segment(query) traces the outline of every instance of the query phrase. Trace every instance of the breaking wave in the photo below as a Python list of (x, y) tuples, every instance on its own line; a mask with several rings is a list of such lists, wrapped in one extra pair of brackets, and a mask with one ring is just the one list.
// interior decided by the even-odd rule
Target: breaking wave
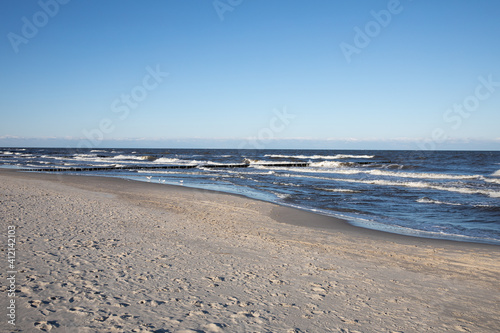
[(423, 203), (437, 204), (448, 205), (457, 206), (461, 206), (462, 204), (457, 203), (443, 202), (438, 200), (434, 200), (424, 197), (425, 198), (421, 198), (417, 200), (416, 201), (416, 202)]
[(360, 193), (363, 191), (347, 189), (337, 188), (317, 188), (317, 187), (314, 189), (328, 192), (345, 193)]
[[(317, 162), (311, 163), (309, 168), (294, 168), (293, 172), (316, 173), (324, 173), (345, 174), (349, 175), (358, 174), (369, 174), (375, 176), (385, 176), (403, 178), (430, 179), (443, 180), (486, 180), (482, 175), (457, 175), (447, 174), (429, 173), (407, 172), (391, 171), (375, 169), (364, 170), (357, 168), (345, 168), (343, 162), (326, 161), (324, 162)], [(495, 178), (494, 180), (489, 180), (492, 182), (496, 182)]]
[(354, 158), (365, 159), (370, 159), (376, 157), (373, 155), (350, 155), (346, 154), (328, 155), (313, 155), (309, 156), (305, 155), (290, 155), (270, 154), (266, 154), (265, 157), (276, 158), (282, 158), (303, 159), (324, 159), (329, 160), (344, 159), (351, 158), (356, 159)]
[(302, 177), (306, 178), (324, 180), (342, 182), (354, 183), (371, 185), (384, 186), (404, 187), (417, 188), (422, 188), (466, 194), (479, 194), (488, 196), (494, 198), (500, 198), (500, 191), (476, 189), (467, 187), (447, 186), (430, 183), (421, 181), (415, 182), (382, 180), (378, 179), (370, 180), (346, 178), (336, 178), (313, 176), (308, 176), (289, 174), (279, 174), (279, 176), (286, 177)]

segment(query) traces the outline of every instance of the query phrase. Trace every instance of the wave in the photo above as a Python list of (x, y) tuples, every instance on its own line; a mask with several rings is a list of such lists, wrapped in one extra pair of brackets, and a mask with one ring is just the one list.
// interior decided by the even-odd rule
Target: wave
[[(97, 156), (97, 154), (73, 154), (72, 157), (76, 159), (81, 159), (96, 158)], [(49, 157), (51, 156), (43, 155), (42, 157), (46, 156)], [(58, 157), (53, 157), (56, 158)]]
[(436, 200), (434, 200), (424, 197), (424, 198), (417, 199), (416, 202), (423, 203), (440, 204), (445, 205), (459, 206), (462, 206), (462, 204), (456, 203), (444, 202)]
[(500, 177), (500, 170), (498, 170), (492, 174), (490, 175), (496, 177)]
[(277, 182), (273, 182), (274, 185), (284, 186), (291, 187), (300, 187), (302, 186), (297, 184), (291, 183)]
[(324, 191), (330, 192), (345, 193), (360, 193), (363, 191), (347, 189), (337, 188), (319, 188), (315, 187), (314, 189)]
[[(263, 168), (270, 169), (268, 168), (278, 167), (277, 165), (283, 164), (285, 166), (289, 165), (294, 162), (286, 161), (278, 161), (272, 162), (260, 160), (246, 160), (246, 162), (249, 162), (249, 166), (250, 166), (257, 169), (259, 168)], [(270, 166), (266, 166), (266, 164), (270, 164), (271, 162), (273, 165), (272, 167)], [(298, 164), (298, 162), (296, 162), (294, 163)]]
[(398, 182), (382, 180), (374, 180), (366, 181), (362, 180), (342, 179), (338, 179), (338, 181), (357, 182), (368, 184), (376, 185), (389, 186), (399, 186), (417, 188), (427, 188), (436, 190), (453, 192), (465, 194), (479, 194), (489, 196), (489, 197), (500, 198), (500, 192), (491, 190), (487, 190), (468, 188), (467, 187), (443, 186), (432, 184), (424, 182)]
[[(457, 175), (447, 174), (429, 173), (407, 172), (390, 171), (377, 169), (365, 170), (350, 168), (343, 168), (344, 164), (341, 162), (319, 162), (311, 163), (309, 168), (293, 168), (290, 170), (295, 172), (318, 173), (323, 173), (346, 174), (350, 175), (357, 174), (368, 174), (376, 176), (385, 176), (403, 178), (430, 179), (453, 180), (487, 180), (481, 175)], [(496, 182), (496, 180), (489, 180), (492, 182)]]
[(184, 161), (177, 158), (170, 158), (162, 157), (154, 160), (155, 163), (175, 163), (184, 162)]
[(494, 179), (488, 178), (484, 178), (484, 181), (491, 183), (500, 184), (500, 179)]
[(273, 194), (275, 195), (280, 199), (286, 199), (292, 197), (292, 195), (290, 194), (281, 193), (272, 191)]
[(314, 162), (310, 164), (310, 167), (323, 168), (340, 168), (344, 165), (343, 164), (342, 162), (330, 161), (325, 161), (321, 162)]
[(447, 186), (443, 186), (425, 182), (411, 182), (397, 181), (381, 180), (379, 179), (371, 180), (354, 179), (346, 178), (347, 179), (312, 176), (307, 176), (291, 174), (278, 174), (279, 176), (286, 177), (294, 177), (315, 179), (331, 181), (355, 183), (365, 184), (369, 185), (388, 186), (406, 187), (415, 188), (425, 188), (437, 190), (442, 191), (446, 191), (465, 194), (479, 194), (484, 195), (495, 198), (500, 198), (500, 191), (477, 189), (466, 187)]
[(147, 156), (141, 156), (141, 160), (148, 161), (155, 161), (159, 158), (158, 157), (150, 155), (145, 155)]
[(436, 179), (459, 180), (475, 180), (473, 179), (480, 180), (484, 178), (484, 177), (480, 175), (456, 175), (446, 174), (428, 173), (424, 173), (410, 172), (412, 173), (404, 172), (396, 172), (377, 170), (370, 170), (365, 172), (373, 175), (384, 176), (407, 178), (432, 179)]
[[(161, 163), (174, 163), (181, 162), (181, 160), (174, 158), (166, 158), (149, 155), (124, 155), (122, 154), (114, 156), (105, 156), (94, 154), (74, 154), (72, 159), (96, 162), (124, 161), (128, 163), (137, 163), (136, 161), (150, 162)], [(68, 158), (62, 157), (53, 157), (51, 158), (65, 160)]]
[(375, 155), (348, 155), (341, 154), (337, 155), (334, 155), (335, 159), (339, 159), (354, 158), (366, 159), (370, 159), (375, 157)]
[(182, 171), (162, 170), (136, 170), (137, 173), (150, 174), (157, 174), (170, 175), (174, 174), (185, 175), (204, 175), (204, 173), (199, 171)]
[(325, 155), (313, 155), (309, 156), (303, 155), (290, 155), (270, 154), (266, 154), (265, 157), (276, 158), (283, 158), (304, 159), (324, 159), (329, 160), (344, 159), (351, 158), (370, 159), (376, 157), (373, 155), (349, 155), (345, 154), (329, 155), (323, 156)]
[(111, 158), (118, 160), (137, 160), (146, 161), (151, 160), (152, 157), (148, 156), (144, 156), (128, 155), (117, 155)]

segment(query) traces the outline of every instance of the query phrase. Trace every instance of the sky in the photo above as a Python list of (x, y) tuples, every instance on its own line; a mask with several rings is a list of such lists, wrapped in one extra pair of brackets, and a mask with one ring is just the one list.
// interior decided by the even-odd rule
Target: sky
[(114, 147), (215, 148), (422, 149), (430, 150), (461, 149), (500, 150), (500, 2), (493, 0), (464, 1), (394, 0), (386, 1), (270, 0), (153, 0), (147, 1), (5, 0), (0, 3), (0, 146)]

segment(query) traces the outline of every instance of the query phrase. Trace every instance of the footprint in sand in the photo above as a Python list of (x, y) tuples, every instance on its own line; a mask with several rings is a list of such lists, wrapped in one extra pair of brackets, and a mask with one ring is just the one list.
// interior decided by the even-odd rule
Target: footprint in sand
[(94, 313), (83, 308), (79, 307), (73, 307), (69, 309), (69, 311), (75, 313), (79, 315), (86, 316), (94, 315)]
[(34, 300), (33, 300), (28, 302), (29, 303), (31, 307), (35, 308), (39, 308), (38, 307), (43, 304), (45, 305), (50, 303), (48, 301)]
[(212, 323), (209, 324), (204, 326), (204, 330), (207, 332), (214, 333), (218, 333), (223, 332), (223, 328), (226, 326), (224, 324)]
[[(144, 305), (154, 307), (165, 304), (167, 303), (163, 301), (147, 300), (142, 300), (137, 303)], [(125, 302), (124, 304), (126, 304)]]
[(56, 321), (40, 321), (34, 323), (34, 327), (42, 331), (49, 331), (60, 326)]

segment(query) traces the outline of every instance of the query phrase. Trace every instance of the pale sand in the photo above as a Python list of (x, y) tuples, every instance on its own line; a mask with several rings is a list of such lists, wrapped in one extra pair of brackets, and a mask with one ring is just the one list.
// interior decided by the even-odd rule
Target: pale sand
[[(109, 178), (31, 174), (1, 170), (0, 175), (0, 205), (2, 251), (7, 248), (7, 225), (17, 225), (16, 329), (25, 332), (47, 331), (58, 332), (489, 332), (500, 332), (500, 247), (494, 246), (411, 238), (356, 228), (337, 220), (241, 197), (212, 192)], [(7, 323), (6, 256), (3, 251), (0, 301), (1, 328), (8, 331), (14, 328)], [(303, 227), (309, 223), (316, 224), (315, 228)]]

